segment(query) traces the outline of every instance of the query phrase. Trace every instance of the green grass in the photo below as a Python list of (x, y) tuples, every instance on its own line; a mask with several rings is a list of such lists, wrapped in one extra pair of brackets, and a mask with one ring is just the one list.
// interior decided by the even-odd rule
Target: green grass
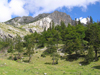
[[(92, 62), (92, 63), (88, 65), (82, 66), (79, 65), (79, 62), (83, 61), (85, 59), (80, 58), (77, 60), (72, 62), (64, 60), (59, 59), (59, 63), (57, 65), (47, 64), (44, 63), (52, 63), (52, 58), (50, 56), (44, 57), (46, 58), (41, 57), (41, 55), (43, 51), (39, 50), (38, 49), (38, 53), (36, 53), (33, 55), (31, 63), (24, 62), (20, 63), (16, 61), (9, 60), (0, 58), (0, 75), (44, 75), (44, 73), (47, 73), (47, 75), (100, 75), (100, 60), (96, 62)], [(24, 60), (27, 60), (28, 58), (29, 57), (25, 57)]]

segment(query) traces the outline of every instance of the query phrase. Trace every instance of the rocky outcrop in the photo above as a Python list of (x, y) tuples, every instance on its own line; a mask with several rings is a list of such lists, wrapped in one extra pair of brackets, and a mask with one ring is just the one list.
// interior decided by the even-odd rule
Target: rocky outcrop
[(15, 37), (11, 34), (6, 33), (8, 32), (4, 32), (0, 27), (0, 38), (5, 39), (8, 37), (8, 38), (12, 38)]
[(49, 15), (50, 14), (47, 14), (43, 13), (45, 14), (40, 14), (37, 16), (33, 18), (34, 17), (29, 16), (17, 17), (7, 21), (8, 22), (4, 22), (7, 24), (17, 26), (21, 25), (25, 25), (29, 23), (35, 22)]
[(24, 29), (27, 31), (32, 32), (30, 33), (34, 33), (36, 30), (38, 33), (43, 32), (44, 28), (46, 28), (46, 31), (50, 26), (50, 22), (53, 20), (48, 17), (46, 17), (44, 18), (32, 23), (30, 23), (22, 27)]
[(28, 32), (23, 29), (17, 27), (11, 26), (13, 25), (8, 25), (4, 23), (0, 23), (0, 38), (4, 39), (7, 38), (14, 38), (17, 34), (21, 36), (22, 38), (26, 35), (31, 33), (29, 32)]

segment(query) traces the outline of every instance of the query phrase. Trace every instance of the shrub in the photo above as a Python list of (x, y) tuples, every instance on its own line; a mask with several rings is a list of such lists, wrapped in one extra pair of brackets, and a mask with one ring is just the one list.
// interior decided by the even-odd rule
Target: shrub
[(11, 56), (10, 55), (8, 59), (10, 59), (10, 60), (14, 58)]
[(16, 55), (14, 58), (15, 62), (17, 59)]
[(38, 53), (38, 51), (35, 52)]
[(89, 64), (93, 61), (94, 57), (93, 48), (91, 45), (89, 49), (88, 47), (88, 53), (86, 57), (85, 58), (85, 62)]
[(46, 55), (45, 54), (41, 54), (41, 57), (46, 57)]

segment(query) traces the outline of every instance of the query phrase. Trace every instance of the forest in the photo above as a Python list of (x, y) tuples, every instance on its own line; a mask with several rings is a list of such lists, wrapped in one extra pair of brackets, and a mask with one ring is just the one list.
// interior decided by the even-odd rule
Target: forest
[[(86, 24), (88, 25), (83, 25), (80, 21), (80, 20), (77, 22), (75, 22), (75, 25), (68, 24), (67, 28), (65, 24), (62, 20), (61, 23), (61, 25), (55, 25), (53, 21), (50, 24), (50, 28), (46, 30), (46, 27), (42, 33), (37, 33), (37, 32), (30, 34), (32, 35), (27, 35), (23, 38), (22, 38), (18, 35), (14, 38), (12, 39), (8, 38), (4, 39), (0, 39), (0, 52), (5, 52), (5, 50), (7, 50), (6, 55), (10, 54), (8, 59), (17, 61), (23, 59), (21, 58), (27, 56), (28, 58), (27, 62), (28, 61), (30, 64), (33, 55), (35, 54), (35, 50), (39, 48), (44, 48), (44, 47), (48, 48), (41, 54), (41, 57), (51, 56), (53, 61), (52, 64), (58, 64), (59, 62), (58, 63), (59, 58), (68, 60), (69, 61), (77, 60), (80, 57), (84, 57), (84, 59), (83, 63), (85, 64), (89, 64), (94, 61), (98, 61), (100, 56), (99, 57), (100, 49), (100, 24), (98, 21), (97, 23), (90, 19), (90, 22)], [(61, 52), (65, 54), (67, 56), (60, 56), (57, 51), (59, 50), (60, 47)], [(63, 46), (59, 47), (60, 43)]]

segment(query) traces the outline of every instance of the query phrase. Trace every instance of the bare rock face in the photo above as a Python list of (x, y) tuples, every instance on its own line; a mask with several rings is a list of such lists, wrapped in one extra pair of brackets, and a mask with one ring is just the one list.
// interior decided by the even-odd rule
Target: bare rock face
[(47, 30), (50, 26), (50, 22), (53, 20), (51, 18), (47, 17), (46, 17), (42, 19), (32, 23), (29, 23), (31, 24), (29, 25), (38, 26), (44, 29), (45, 27), (46, 29)]
[(42, 13), (44, 14), (39, 14), (39, 15), (33, 18), (34, 17), (29, 16), (17, 17), (7, 21), (7, 22), (4, 23), (8, 24), (16, 26), (19, 25), (23, 25), (37, 21), (49, 15), (49, 14)]
[(15, 36), (6, 32), (4, 32), (0, 27), (0, 38), (5, 39), (8, 37), (9, 38), (13, 38)]
[(22, 27), (24, 29), (27, 31), (32, 32), (30, 33), (34, 33), (36, 30), (38, 33), (43, 32), (44, 28), (46, 28), (46, 31), (50, 26), (50, 22), (53, 20), (48, 17), (46, 17), (44, 18), (32, 23), (30, 23)]
[(61, 20), (64, 21), (66, 26), (69, 24), (67, 23), (73, 24), (72, 21), (71, 17), (65, 13), (56, 11), (49, 15), (49, 16), (54, 22), (57, 26), (57, 24), (60, 25)]
[(75, 23), (75, 21), (71, 19), (71, 17), (65, 13), (57, 11), (54, 12), (50, 14), (46, 13), (40, 14), (37, 16), (33, 18), (34, 17), (29, 16), (17, 17), (10, 20), (4, 23), (8, 24), (13, 25), (16, 27), (18, 27), (24, 29), (29, 32), (34, 33), (36, 30), (38, 33), (43, 31), (45, 27), (46, 29), (46, 30), (50, 27), (50, 23), (53, 21), (55, 23), (55, 27), (56, 25), (60, 25), (61, 20), (64, 21), (66, 26), (68, 26), (68, 22), (69, 23), (72, 25), (76, 24)]

